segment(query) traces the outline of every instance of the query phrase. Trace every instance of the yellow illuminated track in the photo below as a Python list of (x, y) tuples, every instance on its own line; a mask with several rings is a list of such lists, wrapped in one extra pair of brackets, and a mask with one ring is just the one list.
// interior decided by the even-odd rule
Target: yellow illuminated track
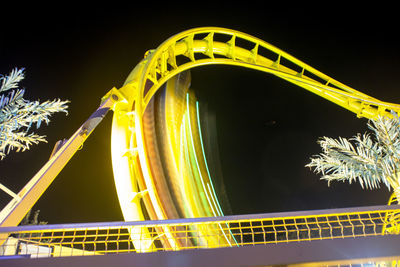
[[(167, 40), (156, 49), (147, 52), (144, 59), (137, 65), (128, 77), (124, 85), (119, 91), (126, 99), (117, 103), (114, 109), (112, 132), (112, 157), (114, 176), (119, 199), (124, 218), (128, 221), (149, 219), (158, 220), (186, 217), (222, 216), (223, 212), (214, 189), (208, 168), (203, 146), (198, 107), (194, 94), (190, 90), (190, 76), (187, 70), (200, 66), (215, 64), (230, 65), (253, 69), (274, 75), (301, 87), (353, 112), (359, 117), (374, 118), (380, 115), (390, 115), (391, 110), (399, 113), (400, 105), (380, 101), (347, 86), (322, 73), (279, 49), (259, 39), (243, 33), (227, 29), (207, 27), (189, 30), (176, 35)], [(155, 229), (159, 235), (153, 239), (147, 228), (135, 227), (130, 228), (133, 241), (140, 236), (149, 241), (135, 244), (137, 251), (149, 251), (156, 246), (174, 249), (182, 249), (190, 245), (192, 241), (178, 242), (179, 229), (172, 229), (167, 226), (160, 226)], [(236, 245), (236, 241), (226, 227), (214, 225), (195, 230), (202, 232), (203, 239), (195, 242), (206, 243), (211, 247), (218, 242), (230, 246)], [(223, 239), (207, 238), (207, 232), (222, 232)]]

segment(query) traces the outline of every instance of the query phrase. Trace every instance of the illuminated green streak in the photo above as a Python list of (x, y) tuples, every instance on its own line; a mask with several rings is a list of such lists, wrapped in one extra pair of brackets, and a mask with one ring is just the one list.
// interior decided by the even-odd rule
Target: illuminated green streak
[[(190, 132), (189, 120), (183, 120), (183, 125), (184, 133), (183, 133), (185, 145), (184, 148), (185, 166), (190, 166), (185, 169), (187, 169), (188, 177), (193, 177), (187, 181), (186, 182), (191, 189), (195, 189), (194, 193), (195, 192), (197, 192), (197, 188), (200, 186), (198, 182), (199, 180), (202, 181), (201, 174), (199, 178), (198, 172), (199, 173), (200, 172), (195, 171), (194, 166), (196, 162), (196, 159), (194, 155), (193, 157), (193, 152), (190, 148), (192, 145), (191, 138), (189, 141), (187, 137), (188, 136), (188, 132)], [(204, 215), (204, 203), (205, 203), (207, 203), (208, 196), (204, 197), (204, 189), (202, 195), (200, 191), (200, 199), (199, 201), (203, 203), (199, 205), (196, 204), (197, 209), (201, 209), (203, 211), (199, 213)], [(191, 184), (193, 180), (194, 184)], [(186, 114), (187, 116), (187, 111)], [(196, 198), (191, 198), (194, 199)]]
[[(205, 154), (204, 148), (202, 135), (201, 131), (200, 118), (199, 112), (198, 101), (196, 101), (196, 112), (198, 125), (199, 137), (201, 144), (202, 152), (204, 159), (205, 165), (208, 175), (210, 178), (211, 180), (211, 177), (206, 159)], [(213, 198), (213, 199), (213, 201), (215, 196), (215, 203), (218, 208), (220, 212), (220, 215), (223, 216), (223, 212), (221, 207), (219, 203), (216, 199), (217, 199), (215, 190), (211, 181), (210, 184), (212, 189), (211, 194)]]
[[(213, 212), (214, 216), (216, 216), (216, 213), (212, 203), (213, 202), (218, 204), (217, 206), (220, 208), (222, 214), (222, 212), (218, 202), (214, 198), (213, 194), (211, 192), (211, 197), (213, 201), (211, 202), (208, 195), (208, 191), (204, 184), (204, 183), (199, 166), (198, 162), (194, 145), (194, 142), (191, 129), (190, 116), (189, 94), (187, 94), (187, 110), (189, 131), (192, 145), (197, 166), (199, 172), (202, 185), (207, 197), (208, 201)], [(199, 120), (199, 114), (198, 103), (196, 100), (196, 112), (198, 124), (199, 129), (198, 129), (202, 152), (203, 153), (204, 161), (207, 170), (207, 174), (211, 180), (211, 177), (208, 169), (207, 162), (205, 156), (203, 144), (202, 140), (201, 131)], [(229, 239), (226, 235), (224, 230), (223, 230), (221, 225), (218, 225), (225, 238), (228, 243), (230, 243)], [(207, 183), (208, 187), (210, 186), (210, 183)], [(236, 244), (237, 244), (236, 240), (233, 238)], [(213, 191), (214, 193), (215, 195), (215, 191)], [(212, 182), (211, 185), (212, 187)]]
[[(212, 203), (210, 200), (208, 193), (205, 186), (201, 172), (200, 167), (198, 163), (196, 152), (194, 145), (194, 141), (191, 128), (190, 115), (189, 95), (190, 94), (187, 94), (187, 100), (186, 98), (187, 106), (187, 113), (189, 132), (192, 146), (193, 152), (193, 154), (198, 172), (200, 176), (200, 180), (207, 199), (208, 201), (208, 203)], [(210, 205), (212, 210), (213, 215), (216, 216), (216, 213), (213, 207), (213, 205)]]
[[(198, 126), (199, 136), (201, 144), (202, 151), (206, 168), (208, 175), (211, 180), (211, 177), (207, 163), (207, 162), (204, 149), (203, 140), (201, 132), (200, 116), (199, 111), (199, 105), (197, 100), (196, 103), (196, 111)], [(214, 203), (219, 209), (221, 213), (221, 216), (223, 216), (223, 212), (218, 200), (216, 194), (215, 190), (213, 186), (212, 180), (209, 181), (211, 182), (207, 184), (208, 188), (208, 189), (211, 193), (211, 196)], [(223, 233), (227, 241), (230, 243), (230, 242), (224, 231), (221, 226), (220, 224), (219, 227)], [(238, 244), (235, 238), (231, 233), (231, 236), (236, 244), (237, 246)], [(226, 226), (229, 230), (229, 227), (226, 223)], [(230, 230), (228, 231), (231, 232)]]
[[(191, 163), (188, 157), (188, 154), (186, 150), (187, 146), (187, 140), (185, 132), (186, 124), (184, 119), (182, 122), (180, 133), (182, 142), (181, 140), (181, 151), (180, 156), (181, 154), (180, 161), (180, 172), (182, 180), (182, 184), (186, 183), (183, 180), (185, 176), (183, 166), (186, 166)], [(190, 217), (194, 217), (194, 215), (192, 209), (187, 207), (187, 205), (184, 205), (186, 213), (190, 215)], [(187, 171), (191, 173), (191, 169)], [(185, 188), (183, 188), (183, 191), (185, 191)], [(184, 164), (185, 162), (189, 164)]]

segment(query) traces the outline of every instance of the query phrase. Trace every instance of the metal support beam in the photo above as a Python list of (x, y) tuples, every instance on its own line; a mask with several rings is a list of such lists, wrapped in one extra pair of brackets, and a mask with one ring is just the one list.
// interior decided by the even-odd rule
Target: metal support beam
[(52, 155), (48, 161), (25, 186), (17, 195), (0, 213), (0, 227), (11, 226), (17, 226), (26, 214), (33, 206), (53, 181), (58, 174), (64, 167), (96, 127), (102, 120), (109, 110), (113, 108), (116, 103), (124, 100), (116, 88), (112, 88), (103, 98), (99, 107), (82, 125), (70, 138), (54, 151)]

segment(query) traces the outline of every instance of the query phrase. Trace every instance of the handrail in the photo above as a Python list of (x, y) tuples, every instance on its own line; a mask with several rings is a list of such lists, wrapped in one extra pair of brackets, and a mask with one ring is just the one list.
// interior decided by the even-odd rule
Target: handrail
[(59, 229), (84, 229), (82, 228), (99, 229), (109, 227), (122, 227), (143, 226), (174, 225), (197, 223), (204, 223), (215, 222), (217, 223), (229, 221), (237, 221), (244, 220), (248, 221), (252, 220), (269, 219), (290, 218), (299, 217), (303, 218), (313, 216), (328, 216), (354, 213), (383, 212), (396, 211), (400, 212), (400, 205), (377, 205), (375, 206), (368, 206), (345, 208), (312, 210), (269, 213), (252, 214), (234, 215), (230, 215), (219, 217), (186, 218), (177, 219), (159, 220), (131, 221), (98, 222), (90, 223), (55, 224), (37, 225), (27, 225), (12, 227), (0, 227), (0, 233), (27, 231), (35, 231)]

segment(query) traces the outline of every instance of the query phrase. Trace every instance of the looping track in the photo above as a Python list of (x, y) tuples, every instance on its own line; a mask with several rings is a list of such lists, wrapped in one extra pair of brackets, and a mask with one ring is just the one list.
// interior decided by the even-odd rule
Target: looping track
[(380, 114), (383, 115), (390, 110), (399, 111), (400, 105), (384, 102), (364, 94), (341, 83), (313, 68), (283, 51), (266, 42), (246, 34), (232, 30), (217, 28), (199, 28), (177, 34), (160, 45), (157, 49), (149, 51), (145, 59), (141, 77), (136, 81), (138, 92), (136, 100), (143, 100), (135, 105), (136, 111), (143, 110), (159, 87), (172, 77), (179, 73), (188, 69), (203, 65), (216, 64), (234, 65), (257, 70), (272, 74), (306, 89), (343, 107), (355, 113), (360, 117), (373, 118)]
[[(170, 219), (168, 211), (172, 203), (166, 203), (159, 190), (161, 181), (149, 156), (151, 146), (145, 132), (146, 125), (144, 117), (147, 109), (158, 90), (164, 86), (178, 81), (181, 74), (190, 69), (211, 64), (232, 65), (252, 69), (274, 75), (322, 97), (354, 113), (359, 117), (374, 118), (380, 115), (390, 116), (391, 111), (400, 113), (400, 105), (384, 102), (353, 89), (337, 81), (268, 43), (247, 34), (228, 29), (209, 27), (189, 30), (178, 34), (165, 41), (157, 49), (148, 51), (143, 59), (135, 68), (128, 77), (123, 87), (118, 90), (125, 99), (115, 106), (112, 133), (112, 156), (115, 182), (121, 206), (125, 220), (143, 220), (147, 215), (151, 219)], [(148, 243), (135, 244), (138, 250), (146, 251), (154, 245), (154, 240), (159, 239), (164, 246), (178, 249), (184, 245), (172, 243), (168, 237), (171, 233), (168, 228), (158, 229), (159, 236), (151, 236), (149, 232), (142, 228), (138, 229), (132, 228), (131, 235), (148, 235)], [(234, 240), (227, 238), (226, 242), (234, 244)], [(203, 207), (206, 211), (212, 204), (209, 200), (208, 207)], [(171, 164), (175, 164), (179, 160), (175, 158)], [(197, 151), (198, 156), (205, 156)]]

